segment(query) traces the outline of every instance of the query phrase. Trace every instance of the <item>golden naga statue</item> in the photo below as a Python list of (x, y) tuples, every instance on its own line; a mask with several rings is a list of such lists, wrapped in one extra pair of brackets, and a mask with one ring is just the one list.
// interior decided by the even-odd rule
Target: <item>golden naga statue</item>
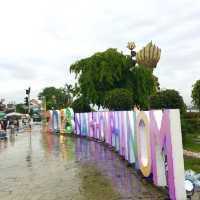
[(156, 68), (158, 62), (159, 62), (161, 54), (161, 49), (156, 46), (152, 43), (152, 41), (149, 43), (142, 49), (138, 52), (136, 54), (136, 60), (138, 64), (149, 68), (153, 70), (155, 68)]

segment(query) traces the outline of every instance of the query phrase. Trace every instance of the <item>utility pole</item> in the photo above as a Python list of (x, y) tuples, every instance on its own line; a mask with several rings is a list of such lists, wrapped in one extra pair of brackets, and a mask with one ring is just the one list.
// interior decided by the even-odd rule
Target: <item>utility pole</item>
[(127, 48), (131, 51), (131, 57), (133, 64), (134, 67), (136, 64), (135, 55), (136, 57), (136, 51), (134, 51), (134, 50), (136, 46), (134, 42), (128, 42)]
[(28, 97), (28, 112), (30, 115), (30, 94), (31, 88), (29, 86), (28, 92), (29, 90)]

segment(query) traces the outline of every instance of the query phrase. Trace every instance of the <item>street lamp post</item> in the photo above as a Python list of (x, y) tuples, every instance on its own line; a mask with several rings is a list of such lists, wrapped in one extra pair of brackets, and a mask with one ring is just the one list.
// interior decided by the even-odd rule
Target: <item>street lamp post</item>
[(128, 41), (127, 47), (131, 52), (131, 57), (133, 64), (134, 67), (136, 63), (135, 57), (136, 55), (136, 51), (132, 50), (135, 49), (136, 46), (135, 43), (130, 41), (129, 43)]

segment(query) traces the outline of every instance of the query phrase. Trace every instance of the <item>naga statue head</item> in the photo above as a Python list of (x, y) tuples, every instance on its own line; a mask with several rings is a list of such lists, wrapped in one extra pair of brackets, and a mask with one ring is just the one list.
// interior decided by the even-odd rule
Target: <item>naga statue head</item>
[(136, 60), (138, 64), (149, 68), (153, 70), (155, 68), (156, 68), (158, 62), (159, 62), (161, 54), (161, 49), (157, 47), (157, 46), (152, 43), (152, 40), (151, 42), (146, 45), (146, 46), (136, 53)]

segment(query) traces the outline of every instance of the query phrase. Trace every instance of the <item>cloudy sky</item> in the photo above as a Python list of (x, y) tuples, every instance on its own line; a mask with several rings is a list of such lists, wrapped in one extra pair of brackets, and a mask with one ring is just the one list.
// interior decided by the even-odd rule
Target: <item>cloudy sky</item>
[(0, 98), (3, 97), (8, 101), (24, 102), (25, 90), (30, 85), (32, 89), (32, 97), (37, 96), (37, 93), (47, 86), (53, 86), (60, 87), (67, 83), (75, 83), (74, 76), (69, 73), (69, 66), (78, 59), (91, 55), (97, 51), (103, 51), (111, 47), (117, 48), (125, 53), (129, 53), (125, 46), (129, 40), (135, 41), (138, 50), (146, 45), (151, 40), (162, 49), (161, 59), (154, 74), (158, 76), (162, 88), (173, 88), (179, 91), (188, 105), (191, 100), (191, 88), (195, 81), (200, 79), (200, 0), (153, 0), (149, 1), (145, 0), (50, 0), (0, 0)]

